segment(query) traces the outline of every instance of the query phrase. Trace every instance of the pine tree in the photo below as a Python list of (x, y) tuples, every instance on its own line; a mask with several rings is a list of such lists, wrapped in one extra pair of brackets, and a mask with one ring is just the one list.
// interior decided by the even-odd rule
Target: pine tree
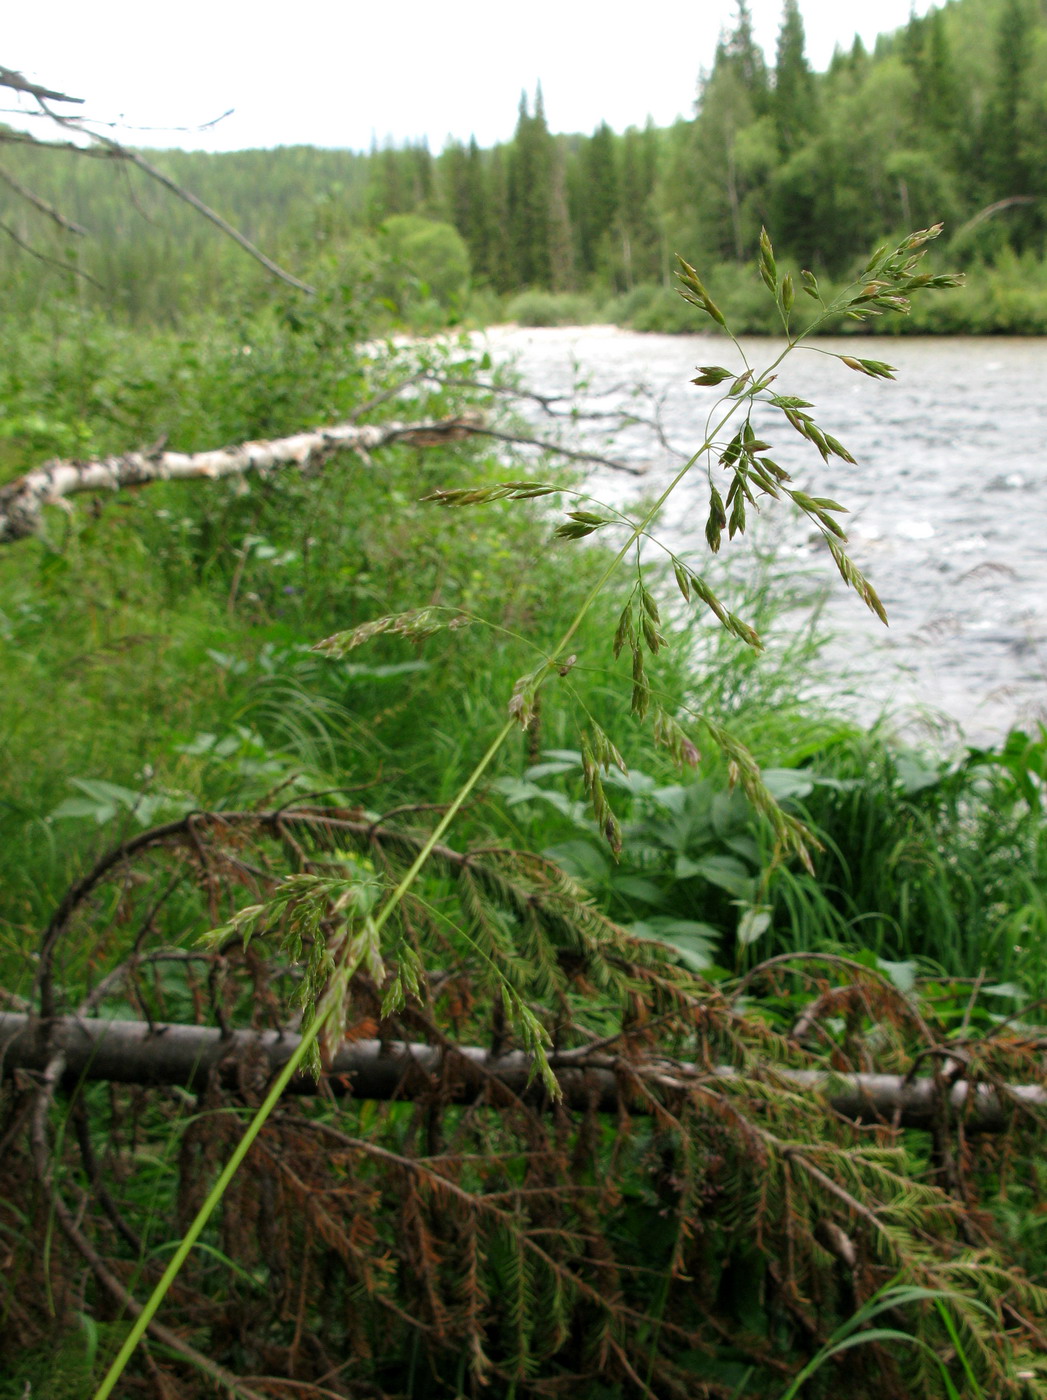
[(499, 145), (492, 151), (486, 181), (488, 230), (486, 272), (495, 290), (503, 293), (519, 289), (523, 284), (515, 260), (513, 231), (510, 225), (509, 172), (512, 147)]
[(809, 265), (820, 260), (816, 229), (824, 235), (827, 227), (819, 216), (819, 205), (831, 198), (831, 191), (822, 188), (832, 180), (825, 166), (810, 157), (808, 148), (817, 127), (818, 97), (814, 76), (806, 59), (804, 29), (797, 0), (785, 0), (776, 56), (775, 79), (771, 105), (779, 164), (773, 183), (770, 216), (779, 246)]
[(459, 141), (448, 144), (438, 161), (443, 216), (451, 222), (464, 239), (469, 250), (474, 279), (492, 281), (492, 265), (490, 195), (486, 185), (482, 155), (473, 136), (467, 149)]
[(550, 276), (553, 290), (558, 291), (573, 290), (577, 284), (574, 251), (574, 241), (568, 204), (566, 171), (567, 157), (565, 140), (561, 138), (554, 144), (550, 183), (549, 228)]
[(423, 138), (419, 143), (407, 146), (403, 154), (407, 172), (407, 186), (411, 212), (436, 214), (435, 201), (434, 163), (426, 138)]
[(941, 10), (932, 10), (927, 17), (925, 31), (925, 54), (923, 74), (923, 86), (924, 110), (929, 121), (943, 134), (955, 134), (962, 123), (962, 105), (957, 74)]
[(440, 200), (444, 217), (454, 225), (467, 242), (471, 215), (468, 178), (468, 163), (465, 149), (460, 142), (454, 141), (447, 144), (438, 161)]
[(404, 169), (401, 152), (388, 144), (380, 150), (372, 148), (371, 163), (371, 179), (367, 199), (368, 218), (371, 225), (377, 225), (385, 218), (394, 214), (409, 212), (412, 207), (408, 186), (404, 178)]
[(726, 40), (721, 39), (717, 55), (717, 65), (727, 64), (733, 69), (749, 98), (756, 116), (762, 115), (768, 108), (770, 97), (769, 81), (766, 62), (762, 51), (754, 39), (751, 14), (746, 0), (738, 0), (736, 21), (734, 29)]
[(470, 250), (475, 275), (496, 284), (496, 271), (497, 255), (494, 246), (495, 235), (493, 212), (494, 201), (485, 169), (484, 158), (473, 135), (470, 140), (466, 164), (468, 223), (463, 233)]

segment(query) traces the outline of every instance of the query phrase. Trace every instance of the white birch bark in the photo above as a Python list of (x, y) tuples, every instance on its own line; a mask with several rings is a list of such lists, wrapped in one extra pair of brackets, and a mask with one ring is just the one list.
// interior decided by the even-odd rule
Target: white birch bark
[(466, 414), (448, 419), (359, 425), (352, 423), (339, 424), (273, 440), (248, 442), (235, 446), (189, 454), (167, 451), (152, 453), (131, 452), (92, 460), (52, 460), (0, 488), (0, 545), (34, 534), (45, 505), (63, 503), (71, 496), (86, 492), (110, 491), (166, 480), (218, 480), (222, 477), (317, 467), (338, 450), (354, 450), (365, 456), (395, 441), (423, 447), (462, 438), (485, 429), (480, 415)]

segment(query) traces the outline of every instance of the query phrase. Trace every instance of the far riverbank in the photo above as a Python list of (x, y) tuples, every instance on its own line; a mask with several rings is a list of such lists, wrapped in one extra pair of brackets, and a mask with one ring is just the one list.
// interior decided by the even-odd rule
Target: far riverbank
[[(968, 270), (966, 286), (915, 300), (910, 316), (892, 316), (861, 323), (841, 318), (838, 329), (840, 335), (933, 336), (1047, 336), (1047, 265), (1033, 258), (1008, 255), (993, 266), (977, 266)], [(616, 296), (609, 293), (529, 290), (499, 301), (474, 292), (469, 309), (470, 317), (486, 324), (502, 320), (533, 328), (608, 323), (633, 331), (664, 334), (700, 334), (704, 317), (675, 292), (670, 279), (664, 284), (642, 284)], [(752, 266), (727, 264), (700, 271), (705, 281), (736, 333), (750, 335), (781, 335), (782, 327), (775, 307)], [(800, 296), (794, 310), (794, 325), (802, 329), (817, 309), (815, 302)], [(830, 301), (835, 289), (826, 283), (821, 290), (826, 301)]]

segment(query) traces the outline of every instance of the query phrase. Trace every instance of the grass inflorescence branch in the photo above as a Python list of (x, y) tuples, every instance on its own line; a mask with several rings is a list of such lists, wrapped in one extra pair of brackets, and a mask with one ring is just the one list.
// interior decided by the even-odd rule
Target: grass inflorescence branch
[[(710, 413), (706, 438), (638, 519), (573, 508), (554, 536), (570, 545), (593, 534), (624, 531), (625, 537), (596, 578), (575, 616), (541, 664), (519, 678), (507, 702), (508, 716), (442, 817), (395, 885), (384, 885), (360, 869), (338, 882), (292, 883), (267, 905), (244, 910), (217, 933), (251, 939), (256, 929), (282, 922), (290, 956), (301, 955), (303, 930), (313, 935), (303, 992), (308, 1019), (298, 1048), (274, 1083), (141, 1312), (94, 1400), (106, 1400), (190, 1251), (294, 1073), (305, 1062), (317, 1063), (317, 1044), (334, 1044), (341, 1035), (345, 992), (355, 971), (364, 966), (379, 987), (387, 982), (382, 933), (405, 901), (440, 841), (515, 729), (532, 723), (545, 683), (574, 664), (569, 648), (594, 604), (635, 550), (637, 577), (609, 645), (615, 657), (629, 652), (634, 716), (643, 722), (651, 712), (652, 689), (645, 663), (669, 644), (658, 602), (638, 552), (673, 493), (701, 465), (709, 477), (709, 509), (704, 533), (711, 552), (745, 531), (749, 510), (759, 509), (761, 499), (787, 499), (818, 528), (845, 582), (886, 622), (880, 598), (843, 549), (847, 538), (835, 518), (845, 507), (790, 486), (791, 477), (769, 455), (773, 445), (757, 434), (750, 421), (756, 404), (770, 406), (821, 455), (854, 463), (848, 449), (815, 422), (808, 402), (769, 390), (783, 362), (807, 337), (841, 315), (861, 320), (884, 312), (907, 313), (913, 292), (956, 286), (960, 279), (917, 272), (926, 244), (940, 232), (940, 225), (916, 232), (896, 247), (878, 249), (854, 284), (826, 305), (812, 272), (800, 272), (801, 289), (820, 303), (823, 311), (802, 335), (789, 329), (796, 288), (791, 276), (780, 277), (767, 230), (760, 237), (759, 272), (784, 322), (787, 344), (761, 373), (753, 369), (695, 268), (681, 258), (678, 273), (680, 295), (729, 336), (743, 358), (741, 370), (703, 366), (693, 381), (698, 387), (726, 388)], [(807, 860), (802, 829), (777, 806), (748, 750), (718, 721), (702, 716), (705, 729), (727, 760), (729, 775), (768, 822), (779, 850)], [(317, 650), (337, 658), (381, 633), (419, 641), (470, 620), (454, 610), (428, 607), (372, 621), (318, 643)], [(626, 769), (618, 745), (592, 722), (581, 740), (583, 780), (597, 823), (615, 856), (621, 849), (623, 831), (607, 800), (603, 779), (610, 766)], [(559, 488), (550, 482), (515, 480), (488, 485), (440, 490), (424, 498), (445, 507), (481, 506), (553, 496)], [(502, 975), (502, 1004), (553, 1097), (560, 1091), (548, 1063), (546, 1031), (507, 976)], [(695, 598), (733, 635), (752, 648), (761, 645), (755, 632), (729, 612), (695, 571), (672, 555), (674, 579), (686, 603)], [(700, 761), (695, 741), (678, 717), (657, 706), (653, 710), (654, 737), (684, 767)], [(890, 365), (840, 354), (844, 367), (874, 378), (893, 378)], [(389, 1005), (400, 1004), (412, 994), (413, 968), (390, 984)], [(740, 415), (741, 423), (725, 442), (720, 435)]]

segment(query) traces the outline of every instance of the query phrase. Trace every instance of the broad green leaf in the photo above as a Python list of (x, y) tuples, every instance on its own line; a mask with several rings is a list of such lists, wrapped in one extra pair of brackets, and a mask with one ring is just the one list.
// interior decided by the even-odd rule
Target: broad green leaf
[(679, 919), (668, 916), (651, 916), (643, 920), (632, 923), (629, 928), (634, 935), (671, 946), (678, 956), (678, 960), (691, 971), (702, 972), (713, 963), (716, 951), (721, 939), (720, 931), (708, 924), (697, 921)]
[(938, 784), (943, 777), (940, 766), (928, 766), (927, 761), (920, 755), (912, 751), (904, 750), (896, 755), (895, 762), (896, 780), (906, 795), (912, 795)]
[(760, 863), (760, 853), (757, 844), (750, 836), (737, 836), (725, 839), (724, 844), (733, 852), (753, 867), (758, 867)]
[(677, 878), (685, 878), (684, 869), (690, 875), (698, 875), (719, 888), (723, 889), (736, 898), (747, 899), (752, 895), (753, 880), (750, 870), (739, 860), (733, 856), (712, 854), (695, 861), (683, 856), (677, 860)]
[(739, 920), (736, 934), (739, 944), (744, 947), (749, 946), (758, 940), (771, 926), (772, 915), (770, 910), (762, 906), (752, 906), (744, 910)]
[(886, 975), (893, 985), (904, 994), (910, 993), (915, 986), (918, 972), (918, 964), (914, 961), (903, 961), (895, 962), (884, 959), (877, 958), (877, 968)]
[(815, 782), (813, 775), (805, 770), (778, 768), (767, 768), (762, 770), (762, 778), (766, 787), (777, 800), (806, 797), (814, 790)]
[(84, 798), (70, 798), (63, 801), (50, 815), (52, 819), (79, 818), (92, 817), (99, 826), (109, 821), (116, 815), (118, 809), (115, 805), (101, 803)]
[(585, 840), (572, 840), (548, 847), (542, 851), (542, 855), (557, 864), (568, 874), (586, 884), (602, 884), (611, 873), (612, 863), (604, 848)]
[(114, 802), (128, 809), (138, 804), (141, 799), (141, 793), (123, 786), (102, 780), (77, 778), (71, 778), (70, 782), (90, 797), (102, 802)]
[(544, 777), (554, 776), (575, 770), (579, 767), (579, 763), (575, 761), (561, 760), (553, 760), (535, 765), (525, 770), (524, 779), (530, 782), (535, 782)]
[(635, 796), (641, 796), (649, 793), (655, 788), (655, 781), (651, 776), (634, 769), (626, 774), (621, 773), (616, 767), (611, 767), (604, 777), (605, 784), (619, 788), (631, 793)]
[(666, 895), (665, 889), (651, 880), (636, 876), (627, 875), (613, 880), (613, 889), (627, 897), (652, 906), (658, 906), (664, 902)]
[(492, 790), (499, 792), (505, 797), (508, 806), (514, 806), (525, 801), (540, 799), (544, 795), (542, 790), (536, 784), (512, 777), (505, 777), (497, 780), (491, 784)]

